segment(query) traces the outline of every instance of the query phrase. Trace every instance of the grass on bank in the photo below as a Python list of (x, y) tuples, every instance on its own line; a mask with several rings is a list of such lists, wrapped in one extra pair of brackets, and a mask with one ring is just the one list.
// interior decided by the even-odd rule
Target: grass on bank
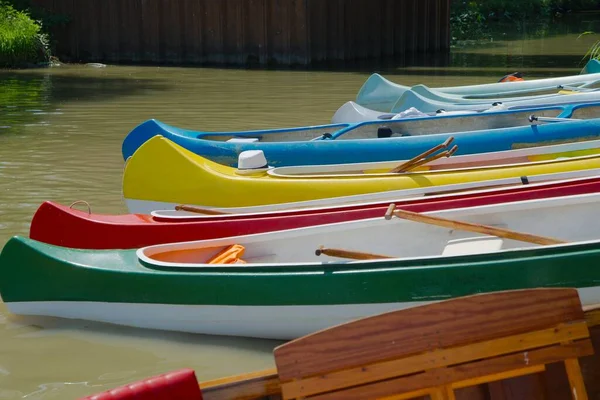
[(4, 1), (0, 0), (0, 67), (16, 67), (49, 61), (49, 52), (47, 35), (41, 33), (41, 29), (40, 25), (31, 19), (26, 13), (16, 10), (10, 5)]

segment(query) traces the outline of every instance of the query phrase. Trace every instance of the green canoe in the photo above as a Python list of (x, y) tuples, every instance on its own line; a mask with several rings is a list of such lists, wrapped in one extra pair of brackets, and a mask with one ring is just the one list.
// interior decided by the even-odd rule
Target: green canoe
[(0, 257), (0, 293), (9, 310), (14, 314), (51, 316), (92, 320), (139, 327), (211, 334), (290, 339), (342, 322), (382, 312), (450, 298), (485, 292), (542, 287), (573, 287), (578, 289), (584, 304), (600, 303), (600, 240), (539, 247), (528, 247), (481, 254), (359, 261), (349, 261), (327, 258), (323, 262), (215, 265), (201, 264), (177, 265), (161, 262), (152, 265), (139, 259), (140, 250), (75, 250), (49, 245), (22, 237), (13, 237), (5, 246)]

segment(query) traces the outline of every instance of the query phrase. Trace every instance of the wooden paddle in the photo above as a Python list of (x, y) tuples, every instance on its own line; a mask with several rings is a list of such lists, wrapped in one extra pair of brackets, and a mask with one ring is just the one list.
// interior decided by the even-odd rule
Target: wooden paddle
[(407, 168), (406, 168), (401, 172), (408, 172), (418, 167), (431, 162), (440, 158), (453, 156), (452, 155), (458, 150), (458, 145), (454, 145), (450, 150), (446, 150), (426, 159), (423, 159), (411, 165)]
[(185, 211), (202, 214), (211, 215), (220, 215), (229, 214), (229, 213), (222, 211), (200, 208), (191, 206), (183, 205), (177, 205), (175, 208), (176, 211)]
[(325, 248), (324, 246), (320, 246), (315, 252), (318, 257), (322, 254), (334, 257), (362, 260), (381, 259), (385, 259), (394, 258), (394, 257), (361, 252), (351, 251), (341, 249), (337, 249)]
[(395, 173), (404, 172), (406, 169), (411, 167), (411, 165), (421, 161), (423, 159), (440, 150), (445, 149), (454, 141), (454, 137), (449, 137), (446, 141), (420, 154), (401, 164), (394, 168), (389, 171), (391, 173)]
[(567, 243), (567, 242), (551, 238), (508, 230), (508, 229), (499, 228), (478, 224), (459, 221), (442, 218), (399, 209), (395, 209), (395, 204), (390, 204), (385, 214), (385, 219), (389, 220), (394, 216), (412, 221), (426, 223), (453, 229), (457, 229), (479, 233), (509, 239), (538, 244), (543, 245), (549, 245)]

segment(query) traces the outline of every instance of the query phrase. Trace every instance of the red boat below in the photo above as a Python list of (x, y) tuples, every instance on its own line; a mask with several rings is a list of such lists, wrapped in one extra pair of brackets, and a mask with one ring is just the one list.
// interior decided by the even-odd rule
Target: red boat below
[[(283, 211), (261, 215), (256, 213), (250, 216), (224, 214), (205, 219), (180, 219), (169, 221), (162, 219), (158, 220), (150, 215), (133, 214), (115, 215), (94, 214), (73, 209), (68, 206), (46, 201), (38, 209), (33, 218), (30, 230), (30, 237), (36, 240), (65, 247), (89, 249), (121, 249), (138, 248), (156, 244), (208, 239), (259, 233), (379, 217), (383, 218), (390, 202), (340, 206), (335, 208)], [(508, 188), (396, 201), (396, 207), (415, 212), (425, 212), (506, 203), (510, 202), (594, 193), (600, 191), (600, 177), (529, 185)]]

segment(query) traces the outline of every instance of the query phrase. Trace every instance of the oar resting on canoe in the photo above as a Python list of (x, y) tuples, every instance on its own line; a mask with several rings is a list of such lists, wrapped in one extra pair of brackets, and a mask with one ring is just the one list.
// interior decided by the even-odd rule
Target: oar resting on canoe
[[(469, 223), (427, 215), (405, 210), (397, 209), (395, 204), (390, 204), (385, 214), (385, 219), (389, 220), (394, 216), (412, 221), (420, 222), (453, 229), (457, 229), (514, 240), (542, 245), (559, 244), (568, 243), (564, 241), (537, 235), (528, 234), (481, 224)], [(318, 256), (322, 254), (333, 257), (354, 259), (361, 260), (386, 259), (394, 257), (360, 252), (348, 250), (326, 248), (322, 246), (314, 252)], [(477, 252), (481, 251), (481, 242), (479, 242)], [(448, 254), (447, 247), (443, 254)]]

